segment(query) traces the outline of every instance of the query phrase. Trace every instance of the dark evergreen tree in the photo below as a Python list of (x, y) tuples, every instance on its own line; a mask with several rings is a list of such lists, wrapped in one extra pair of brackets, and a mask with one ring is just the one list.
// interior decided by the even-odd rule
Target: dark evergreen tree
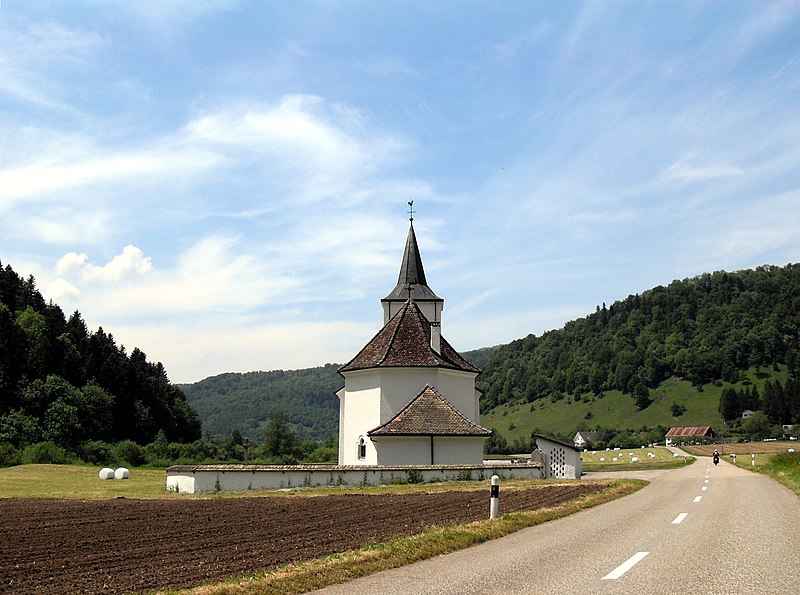
[(300, 443), (295, 433), (286, 421), (282, 412), (278, 411), (271, 415), (264, 432), (264, 451), (266, 455), (282, 463), (286, 464), (295, 463), (300, 455)]
[(730, 387), (723, 390), (720, 398), (719, 411), (723, 418), (727, 422), (738, 418), (741, 413), (739, 401), (740, 401), (739, 395), (735, 388)]

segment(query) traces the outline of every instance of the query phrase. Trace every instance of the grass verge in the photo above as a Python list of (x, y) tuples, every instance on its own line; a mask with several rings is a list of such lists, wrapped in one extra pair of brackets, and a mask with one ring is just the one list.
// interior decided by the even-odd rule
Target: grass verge
[(697, 458), (691, 457), (682, 457), (671, 461), (662, 461), (638, 463), (586, 463), (583, 468), (584, 472), (600, 472), (623, 471), (634, 471), (651, 470), (672, 469), (686, 466), (695, 462)]
[(432, 527), (426, 532), (410, 537), (398, 537), (385, 542), (373, 544), (360, 549), (313, 560), (291, 564), (270, 570), (247, 579), (187, 590), (179, 593), (195, 595), (256, 595), (279, 594), (284, 595), (302, 593), (404, 565), (462, 549), (589, 508), (611, 501), (641, 489), (648, 483), (641, 480), (616, 480), (607, 482), (607, 488), (600, 492), (580, 497), (556, 507), (504, 515), (497, 519), (449, 527)]
[(755, 457), (755, 466), (751, 457), (738, 457), (736, 461), (737, 466), (768, 475), (784, 485), (800, 496), (800, 452), (788, 453), (789, 452), (772, 455), (757, 454)]

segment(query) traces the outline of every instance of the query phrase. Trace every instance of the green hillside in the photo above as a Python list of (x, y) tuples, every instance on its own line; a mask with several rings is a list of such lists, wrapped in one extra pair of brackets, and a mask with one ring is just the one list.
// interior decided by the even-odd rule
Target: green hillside
[[(736, 384), (720, 381), (695, 387), (691, 382), (674, 378), (668, 379), (651, 392), (652, 402), (646, 409), (639, 409), (631, 397), (616, 390), (604, 392), (596, 395), (590, 393), (553, 400), (547, 399), (531, 403), (512, 403), (500, 405), (482, 414), (481, 424), (496, 431), (504, 437), (509, 444), (519, 441), (527, 441), (532, 433), (545, 433), (570, 438), (578, 431), (608, 428), (638, 430), (644, 427), (701, 426), (712, 426), (716, 432), (724, 434), (727, 427), (719, 411), (720, 396), (725, 389), (731, 386), (739, 388), (754, 385), (763, 393), (765, 384), (769, 379), (785, 382), (787, 375), (787, 366), (780, 366), (777, 371), (771, 369), (759, 372), (750, 370), (743, 374), (744, 379)], [(674, 415), (673, 410), (680, 411), (680, 415)]]
[(487, 412), (498, 405), (535, 402), (567, 395), (599, 394), (615, 390), (631, 395), (639, 409), (646, 409), (653, 396), (650, 392), (670, 378), (683, 378), (698, 386), (720, 379), (733, 383), (740, 381), (744, 370), (787, 364), (792, 375), (798, 370), (798, 330), (800, 326), (800, 264), (782, 267), (766, 266), (734, 273), (717, 272), (679, 281), (631, 296), (608, 307), (604, 304), (589, 316), (569, 322), (561, 329), (517, 340), (498, 349), (480, 377), (479, 386), (484, 392), (482, 407)]

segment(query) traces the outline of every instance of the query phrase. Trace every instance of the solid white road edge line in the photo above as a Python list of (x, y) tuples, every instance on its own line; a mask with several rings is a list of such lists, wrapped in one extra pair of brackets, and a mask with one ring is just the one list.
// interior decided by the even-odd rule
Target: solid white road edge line
[(650, 553), (648, 552), (638, 552), (632, 556), (632, 557), (605, 576), (604, 576), (602, 580), (615, 580), (621, 577), (635, 565)]
[(688, 513), (680, 513), (672, 522), (672, 524), (680, 524), (688, 515)]

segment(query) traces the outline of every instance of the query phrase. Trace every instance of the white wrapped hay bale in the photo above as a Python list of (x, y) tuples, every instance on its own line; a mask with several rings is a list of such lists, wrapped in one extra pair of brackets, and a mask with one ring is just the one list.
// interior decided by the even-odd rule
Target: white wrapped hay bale
[(114, 478), (119, 480), (124, 479), (129, 479), (130, 475), (130, 471), (127, 468), (121, 467), (114, 470)]
[(107, 468), (103, 468), (99, 473), (99, 477), (101, 480), (105, 480), (114, 479), (115, 475), (115, 471), (113, 469)]

